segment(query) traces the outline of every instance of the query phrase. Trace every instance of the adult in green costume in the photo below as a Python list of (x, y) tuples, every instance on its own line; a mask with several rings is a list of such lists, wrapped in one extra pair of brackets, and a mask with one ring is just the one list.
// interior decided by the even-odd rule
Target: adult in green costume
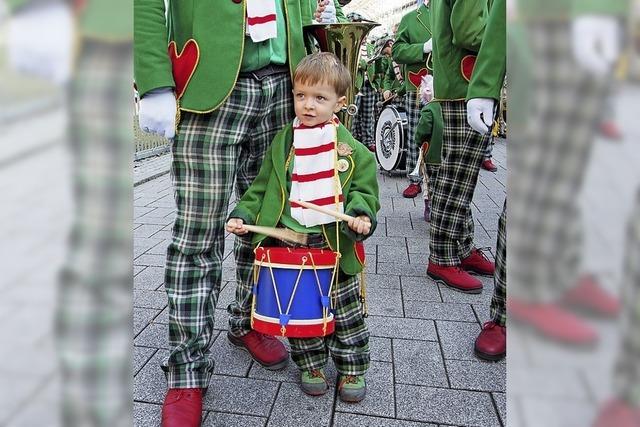
[(374, 130), (375, 114), (375, 106), (379, 99), (379, 92), (377, 88), (379, 81), (379, 60), (369, 61), (374, 58), (374, 44), (363, 41), (360, 52), (360, 57), (358, 71), (356, 81), (356, 90), (358, 90), (358, 96), (357, 100), (358, 112), (353, 121), (353, 137), (371, 149), (375, 146)]
[[(167, 10), (163, 0), (134, 0), (135, 79), (140, 96), (140, 128), (170, 137), (174, 134), (176, 98), (179, 102), (180, 118), (171, 148), (173, 157), (171, 169), (177, 212), (166, 260), (165, 287), (169, 300), (169, 334), (170, 354), (162, 365), (169, 387), (163, 410), (163, 426), (199, 425), (202, 394), (213, 374), (214, 360), (207, 351), (214, 337), (214, 310), (221, 285), (224, 248), (224, 223), (232, 191), (240, 198), (257, 175), (266, 151), (277, 132), (294, 118), (291, 79), (292, 72), (305, 53), (302, 27), (314, 19), (329, 22), (345, 19), (339, 4), (331, 0), (221, 0), (217, 1), (169, 0)], [(255, 360), (267, 369), (281, 369), (288, 363), (288, 353), (277, 339), (254, 332), (250, 327), (252, 252), (251, 239), (245, 236), (235, 240), (235, 253), (237, 284), (235, 300), (229, 305), (229, 339), (231, 343), (248, 351)], [(173, 66), (167, 50), (169, 40), (176, 46)], [(272, 12), (263, 16), (252, 12), (263, 7), (270, 7)]]

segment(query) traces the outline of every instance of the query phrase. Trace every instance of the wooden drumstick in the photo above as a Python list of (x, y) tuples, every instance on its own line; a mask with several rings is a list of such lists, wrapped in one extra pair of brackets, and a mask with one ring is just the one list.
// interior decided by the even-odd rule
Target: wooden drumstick
[(244, 224), (242, 226), (251, 232), (262, 234), (279, 239), (280, 240), (292, 242), (302, 245), (307, 245), (307, 235), (300, 233), (284, 228), (277, 228)]
[(319, 206), (312, 203), (300, 200), (295, 201), (291, 201), (297, 204), (306, 208), (311, 209), (316, 211), (327, 215), (332, 216), (337, 219), (348, 221), (355, 219), (355, 218), (349, 215), (329, 209), (325, 207)]

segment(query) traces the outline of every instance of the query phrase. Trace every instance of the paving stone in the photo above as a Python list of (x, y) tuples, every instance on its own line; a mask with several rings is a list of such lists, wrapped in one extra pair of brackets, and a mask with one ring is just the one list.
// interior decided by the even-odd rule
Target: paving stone
[(409, 260), (410, 264), (415, 264), (423, 266), (426, 270), (428, 263), (429, 254), (420, 252), (421, 253), (410, 253), (409, 256)]
[(167, 385), (164, 373), (161, 369), (161, 363), (169, 356), (169, 351), (165, 350), (159, 350), (147, 363), (137, 375), (135, 375), (133, 382), (133, 395), (134, 401), (150, 403), (162, 404), (166, 393)]
[(405, 263), (409, 262), (406, 246), (402, 245), (403, 246), (381, 246), (378, 251), (377, 256), (377, 260), (380, 264), (380, 262), (390, 262), (388, 263), (399, 262)]
[(473, 350), (473, 344), (480, 331), (480, 327), (478, 324), (457, 322), (441, 321), (436, 321), (439, 336), (445, 359), (477, 360)]
[(235, 300), (236, 282), (232, 281), (233, 282), (228, 282), (224, 283), (219, 295), (217, 305), (219, 307), (224, 307), (226, 308), (229, 304)]
[[(172, 233), (171, 229), (162, 229), (154, 234), (152, 237), (159, 239), (165, 240), (169, 242), (172, 240)], [(169, 224), (169, 226), (173, 223), (173, 219), (172, 218)]]
[(367, 293), (367, 297), (368, 311), (370, 315), (392, 316), (399, 317), (403, 317), (403, 311), (401, 291), (400, 290), (392, 289), (379, 288), (377, 289), (373, 289)]
[(229, 342), (225, 333), (220, 333), (211, 346), (210, 350), (216, 363), (215, 364), (214, 373), (217, 374), (237, 376), (246, 376), (249, 371), (252, 362), (251, 358), (247, 352), (234, 346)]
[(370, 353), (371, 360), (387, 362), (393, 362), (392, 351), (392, 346), (391, 339), (387, 338), (375, 337), (370, 337)]
[(451, 384), (451, 388), (482, 391), (506, 392), (506, 367), (502, 364), (479, 361), (470, 361), (446, 360), (447, 371)]
[(334, 400), (334, 393), (330, 391), (323, 396), (315, 397), (309, 396), (302, 392), (297, 384), (283, 383), (280, 387), (271, 415), (269, 419), (268, 426), (279, 427), (300, 427), (298, 426), (321, 427), (328, 426), (330, 422)]
[(133, 357), (133, 371), (135, 376), (140, 370), (140, 369), (144, 367), (149, 360), (155, 353), (158, 350), (151, 348), (134, 346)]
[(385, 289), (401, 289), (400, 282), (400, 276), (394, 275), (373, 274), (369, 274), (365, 277), (367, 289), (371, 290), (380, 288)]
[(209, 414), (202, 424), (203, 427), (265, 427), (267, 420), (267, 418), (244, 415), (231, 414), (218, 412), (210, 412)]
[(403, 263), (389, 263), (379, 262), (377, 265), (377, 274), (395, 275), (420, 276), (426, 277), (426, 267), (422, 265)]
[(428, 254), (429, 250), (429, 241), (428, 236), (419, 236), (415, 235), (406, 239), (407, 249), (410, 254)]
[(133, 234), (134, 239), (141, 238), (148, 238), (158, 232), (162, 227), (158, 225), (154, 224), (142, 224), (134, 229)]
[(346, 403), (338, 401), (335, 407), (337, 411), (385, 417), (395, 417), (395, 411), (393, 381), (393, 367), (391, 363), (378, 362), (372, 361), (369, 369), (366, 374), (367, 392), (367, 397), (362, 401), (358, 403)]
[(133, 314), (133, 332), (134, 336), (144, 329), (153, 318), (158, 315), (160, 311), (155, 309), (149, 309), (135, 308)]
[[(393, 206), (394, 211), (399, 212), (408, 212), (413, 210), (416, 208), (415, 199), (399, 197), (392, 197), (391, 199)], [(406, 186), (401, 189), (404, 190)]]
[(401, 276), (402, 292), (404, 301), (438, 302), (442, 302), (442, 300), (438, 286), (430, 280), (426, 279), (423, 277), (405, 276)]
[(138, 346), (169, 349), (168, 338), (168, 324), (163, 324), (151, 323), (135, 338), (134, 345)]
[(203, 405), (205, 409), (214, 411), (239, 413), (247, 415), (263, 416), (264, 417), (268, 416), (276, 395), (279, 383), (254, 379), (213, 375), (208, 392), (204, 400)]
[(140, 273), (145, 269), (148, 267), (144, 266), (134, 265), (134, 276), (138, 275)]
[(503, 425), (509, 425), (507, 418), (507, 403), (506, 393), (492, 393), (492, 395), (496, 404), (497, 410)]
[(161, 255), (144, 254), (140, 256), (134, 260), (134, 265), (152, 266), (161, 267), (165, 267), (165, 256)]
[(424, 427), (436, 427), (438, 425), (419, 422), (400, 420), (389, 418), (374, 417), (349, 413), (336, 412), (334, 416), (334, 426), (343, 427)]
[(148, 209), (151, 209), (141, 216), (139, 218), (143, 221), (148, 218), (164, 218), (176, 211), (175, 207), (168, 208), (158, 207), (148, 207)]
[[(401, 246), (403, 247), (406, 245), (405, 238), (401, 237), (388, 237), (384, 236), (374, 235), (367, 239), (366, 242), (373, 245), (374, 244), (378, 246), (393, 246), (397, 247)], [(379, 247), (378, 250), (382, 250)]]
[(377, 316), (369, 316), (366, 321), (371, 335), (381, 337), (407, 339), (412, 339), (430, 341), (437, 341), (437, 338), (433, 321), (420, 319), (408, 319)]
[(161, 416), (162, 406), (153, 404), (134, 402), (133, 407), (133, 419), (135, 427), (159, 427), (161, 423)]
[(387, 224), (386, 235), (390, 237), (413, 237), (415, 234), (410, 222), (404, 219), (398, 218), (387, 218)]
[(134, 206), (133, 211), (133, 218), (136, 219), (145, 215), (150, 212), (154, 210), (156, 208), (144, 206)]
[(408, 300), (404, 302), (405, 313), (406, 317), (419, 318), (438, 320), (448, 320), (472, 322), (476, 322), (476, 318), (470, 305), (466, 304), (457, 304), (434, 302), (429, 302)]
[(436, 423), (468, 426), (489, 427), (498, 427), (500, 424), (492, 403), (490, 395), (485, 393), (414, 386), (415, 385), (396, 384), (397, 417), (399, 418)]
[(160, 314), (153, 319), (153, 323), (157, 323), (168, 324), (169, 322), (168, 307), (167, 305), (160, 313)]
[[(157, 239), (161, 241), (156, 245), (149, 249), (148, 249), (146, 253), (152, 255), (159, 255), (166, 256), (167, 250), (168, 247), (171, 242), (171, 238), (166, 238), (162, 239)], [(164, 231), (160, 231), (162, 232), (156, 233), (155, 237), (157, 235), (160, 233), (164, 233)]]
[(167, 296), (166, 292), (143, 290), (139, 290), (133, 289), (133, 301), (134, 307), (139, 308), (144, 308), (163, 309), (168, 303)]
[(134, 289), (157, 290), (164, 282), (164, 271), (165, 271), (163, 267), (148, 267), (134, 277)]
[(448, 387), (448, 383), (440, 348), (437, 342), (405, 340), (394, 339), (393, 342), (393, 355), (395, 371), (395, 383), (401, 383), (437, 387)]

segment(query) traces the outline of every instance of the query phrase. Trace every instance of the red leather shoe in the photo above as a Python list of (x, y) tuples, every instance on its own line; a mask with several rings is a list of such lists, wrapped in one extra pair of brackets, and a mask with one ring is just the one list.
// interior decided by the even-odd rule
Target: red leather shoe
[(406, 189), (402, 192), (403, 197), (408, 198), (414, 198), (419, 194), (422, 192), (421, 185), (416, 183), (410, 183)]
[(618, 140), (622, 139), (622, 134), (620, 130), (615, 122), (610, 120), (606, 120), (600, 124), (600, 133), (605, 137), (612, 140)]
[(435, 280), (444, 284), (456, 290), (467, 293), (480, 293), (483, 287), (482, 282), (470, 275), (458, 266), (442, 266), (429, 262), (427, 270), (428, 276)]
[(162, 418), (161, 427), (200, 427), (202, 419), (202, 409), (203, 389), (199, 388), (174, 388), (168, 390), (164, 402), (162, 409)]
[(499, 325), (493, 321), (489, 321), (484, 324), (480, 333), (476, 339), (474, 346), (475, 353), (479, 358), (490, 361), (498, 361), (505, 357), (506, 353), (506, 327)]
[(618, 399), (613, 399), (603, 405), (596, 418), (593, 427), (640, 427), (640, 408), (633, 407), (625, 401)]
[(566, 293), (562, 302), (569, 306), (584, 310), (590, 314), (613, 318), (617, 317), (621, 310), (621, 304), (619, 300), (601, 287), (594, 275), (585, 275), (578, 280), (575, 286)]
[(249, 333), (241, 337), (237, 337), (227, 332), (228, 340), (234, 345), (247, 351), (253, 359), (265, 368), (269, 370), (280, 370), (287, 366), (289, 360), (289, 356), (285, 347), (279, 340), (272, 336), (267, 335), (251, 330)]
[(493, 162), (491, 158), (487, 158), (489, 159), (485, 159), (481, 164), (481, 167), (486, 170), (492, 172), (496, 172), (498, 169), (496, 165)]
[(590, 346), (595, 344), (598, 340), (598, 335), (596, 331), (585, 322), (573, 314), (565, 310), (555, 303), (528, 303), (510, 298), (507, 301), (508, 314), (509, 318), (529, 326), (545, 337), (566, 344), (581, 346)]
[(487, 258), (482, 249), (473, 249), (469, 256), (461, 260), (461, 268), (466, 271), (475, 273), (481, 275), (491, 277), (495, 274), (495, 264)]
[(374, 153), (376, 152), (376, 148), (375, 144), (371, 144), (366, 148), (370, 149), (368, 150)]

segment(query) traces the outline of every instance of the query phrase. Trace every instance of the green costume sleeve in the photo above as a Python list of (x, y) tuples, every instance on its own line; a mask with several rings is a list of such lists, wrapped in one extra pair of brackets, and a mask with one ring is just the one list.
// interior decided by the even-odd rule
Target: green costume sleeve
[(450, 23), (453, 34), (452, 43), (456, 46), (468, 50), (477, 52), (481, 45), (487, 17), (487, 6), (486, 1), (480, 0), (458, 0), (452, 5)]
[(341, 223), (341, 232), (354, 241), (360, 241), (364, 240), (373, 234), (377, 226), (377, 218), (376, 214), (380, 208), (379, 197), (379, 191), (377, 179), (377, 164), (372, 153), (367, 150), (363, 145), (358, 143), (353, 154), (353, 162), (357, 169), (354, 173), (345, 206), (345, 213), (353, 216), (366, 215), (371, 221), (371, 228), (368, 235), (357, 234), (349, 228), (346, 222)]
[(467, 95), (467, 100), (474, 98), (492, 98), (499, 101), (506, 70), (506, 0), (495, 0), (489, 15), (485, 32), (485, 37), (478, 54), (471, 82), (470, 82)]
[(341, 6), (338, 1), (339, 0), (334, 0), (334, 4), (336, 9), (336, 17), (338, 22), (341, 23), (346, 23), (350, 22), (346, 17), (343, 11)]
[(430, 141), (433, 130), (433, 125), (434, 123), (433, 112), (426, 106), (422, 108), (418, 124), (416, 128), (414, 142), (417, 146), (421, 146), (425, 141)]
[(385, 68), (382, 86), (383, 91), (384, 90), (392, 90), (394, 79), (395, 81), (395, 74), (393, 71), (393, 66), (391, 62), (392, 61), (388, 61)]
[(408, 20), (414, 16), (411, 13), (403, 17), (399, 25), (395, 43), (393, 44), (392, 51), (392, 56), (398, 64), (412, 64), (422, 62), (426, 59), (426, 55), (423, 51), (423, 47), (426, 40), (420, 43), (411, 43), (410, 40), (409, 29), (410, 31)]
[(161, 87), (175, 87), (172, 72), (172, 68), (168, 53), (168, 35), (165, 17), (165, 5), (164, 0), (135, 0), (134, 5), (134, 72), (136, 83), (140, 96), (144, 96), (148, 91)]

